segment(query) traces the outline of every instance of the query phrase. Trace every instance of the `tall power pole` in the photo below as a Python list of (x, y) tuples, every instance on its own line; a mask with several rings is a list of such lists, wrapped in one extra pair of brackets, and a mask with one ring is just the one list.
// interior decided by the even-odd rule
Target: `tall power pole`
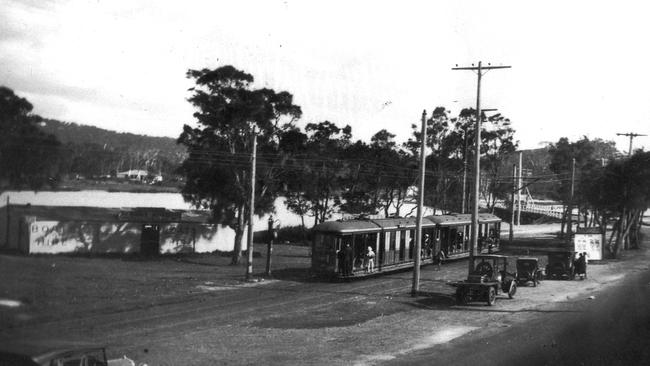
[(632, 152), (632, 146), (633, 138), (635, 137), (644, 136), (648, 136), (644, 134), (640, 134), (629, 132), (631, 133), (617, 133), (618, 136), (628, 136), (630, 140), (629, 145), (628, 156), (631, 156)]
[(476, 252), (478, 245), (478, 213), (480, 186), (480, 167), (481, 125), (481, 110), (480, 101), (481, 79), (484, 72), (494, 69), (500, 69), (509, 68), (512, 66), (491, 66), (489, 63), (488, 66), (483, 66), (481, 61), (479, 61), (478, 66), (460, 67), (455, 67), (451, 70), (469, 70), (476, 71), (477, 75), (477, 95), (476, 120), (475, 155), (474, 178), (474, 185), (472, 215), (471, 237), (470, 246), (470, 260), (468, 264), (471, 268), (472, 262), (472, 258), (477, 254)]
[(519, 164), (517, 180), (517, 212), (516, 225), (520, 227), (521, 221), (521, 212), (522, 208), (521, 201), (522, 181), (523, 161), (523, 153), (521, 150), (519, 153)]
[(424, 110), (422, 116), (420, 156), (420, 160), (419, 171), (420, 175), (419, 179), (418, 196), (418, 200), (415, 239), (415, 247), (413, 251), (414, 259), (414, 265), (412, 291), (413, 296), (417, 295), (419, 290), (421, 253), (422, 227), (422, 220), (424, 208), (423, 206), (424, 202), (425, 165), (426, 157), (425, 155), (426, 151), (426, 110)]
[(248, 233), (247, 242), (247, 259), (246, 280), (250, 280), (252, 278), (253, 266), (253, 238), (254, 232), (253, 228), (254, 218), (254, 206), (256, 174), (256, 160), (257, 138), (257, 133), (255, 127), (252, 128), (252, 145), (251, 168), (250, 193), (249, 202), (250, 202), (249, 211)]

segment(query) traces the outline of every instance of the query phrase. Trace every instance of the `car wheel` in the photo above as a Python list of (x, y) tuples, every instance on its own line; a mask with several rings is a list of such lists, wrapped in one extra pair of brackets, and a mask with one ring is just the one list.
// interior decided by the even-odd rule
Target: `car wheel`
[(509, 298), (512, 299), (516, 293), (517, 289), (517, 285), (516, 282), (512, 281), (510, 285), (510, 287), (508, 293)]
[(495, 287), (489, 287), (487, 294), (487, 305), (490, 306), (494, 305), (496, 301), (496, 292), (494, 288)]

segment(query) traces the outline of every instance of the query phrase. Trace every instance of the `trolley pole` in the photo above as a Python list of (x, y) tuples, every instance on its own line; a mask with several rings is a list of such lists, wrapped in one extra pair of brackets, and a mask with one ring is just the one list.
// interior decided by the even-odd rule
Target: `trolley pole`
[[(510, 66), (492, 66), (489, 64), (485, 67), (483, 66), (480, 60), (476, 68), (473, 64), (469, 67), (456, 67), (451, 70), (469, 70), (477, 72), (477, 91), (476, 124), (475, 149), (474, 183), (472, 215), (471, 237), (468, 267), (472, 267), (473, 257), (477, 254), (478, 240), (478, 213), (480, 186), (480, 157), (481, 135), (481, 111), (480, 102), (481, 80), (484, 71), (488, 71), (494, 69), (499, 69), (510, 68)], [(470, 272), (473, 268), (469, 268)]]
[(256, 160), (257, 138), (255, 126), (252, 129), (252, 146), (251, 169), (250, 192), (249, 221), (248, 226), (247, 249), (247, 266), (245, 280), (252, 280), (253, 264), (253, 239), (254, 231), (253, 233), (254, 211), (255, 188)]
[(414, 258), (414, 265), (412, 291), (412, 296), (417, 296), (419, 289), (420, 275), (421, 255), (422, 221), (424, 206), (424, 195), (426, 147), (426, 110), (424, 110), (422, 114), (422, 121), (420, 143), (420, 161), (419, 170), (420, 174), (418, 192), (418, 200), (415, 239), (415, 247), (413, 252)]

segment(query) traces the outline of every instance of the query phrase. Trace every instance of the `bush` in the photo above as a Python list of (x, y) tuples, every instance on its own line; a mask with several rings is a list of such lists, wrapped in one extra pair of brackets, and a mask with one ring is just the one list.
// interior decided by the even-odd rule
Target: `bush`
[[(286, 227), (281, 227), (277, 232), (277, 237), (274, 241), (274, 243), (290, 243), (292, 244), (309, 246), (312, 238), (312, 234), (310, 229), (305, 229), (304, 234), (301, 226), (288, 226)], [(254, 233), (254, 241), (257, 243), (267, 243), (269, 239), (267, 230), (262, 230)]]

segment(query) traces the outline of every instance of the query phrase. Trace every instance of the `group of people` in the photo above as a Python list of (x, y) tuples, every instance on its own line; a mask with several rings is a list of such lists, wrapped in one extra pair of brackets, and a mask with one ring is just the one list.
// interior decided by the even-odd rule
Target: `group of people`
[[(355, 261), (354, 251), (350, 244), (351, 243), (346, 243), (342, 249), (338, 251), (339, 271), (341, 273), (345, 276), (349, 276), (353, 274), (354, 263)], [(368, 273), (374, 272), (375, 268), (375, 253), (372, 248), (368, 245), (367, 250), (363, 256), (363, 266)]]
[(575, 274), (581, 278), (579, 279), (586, 279), (587, 277), (587, 254), (588, 253), (585, 252), (581, 253), (577, 253), (577, 258), (575, 258), (573, 262), (574, 266)]
[[(351, 243), (346, 243), (342, 249), (338, 251), (339, 272), (345, 276), (349, 276), (353, 274), (353, 270), (355, 261), (354, 251), (350, 244)], [(375, 261), (376, 255), (371, 246), (368, 246), (366, 251), (363, 256), (363, 267), (367, 273), (373, 273), (375, 270)], [(446, 257), (445, 253), (441, 250), (439, 250), (433, 257), (433, 263), (437, 265), (437, 269), (439, 270)]]

